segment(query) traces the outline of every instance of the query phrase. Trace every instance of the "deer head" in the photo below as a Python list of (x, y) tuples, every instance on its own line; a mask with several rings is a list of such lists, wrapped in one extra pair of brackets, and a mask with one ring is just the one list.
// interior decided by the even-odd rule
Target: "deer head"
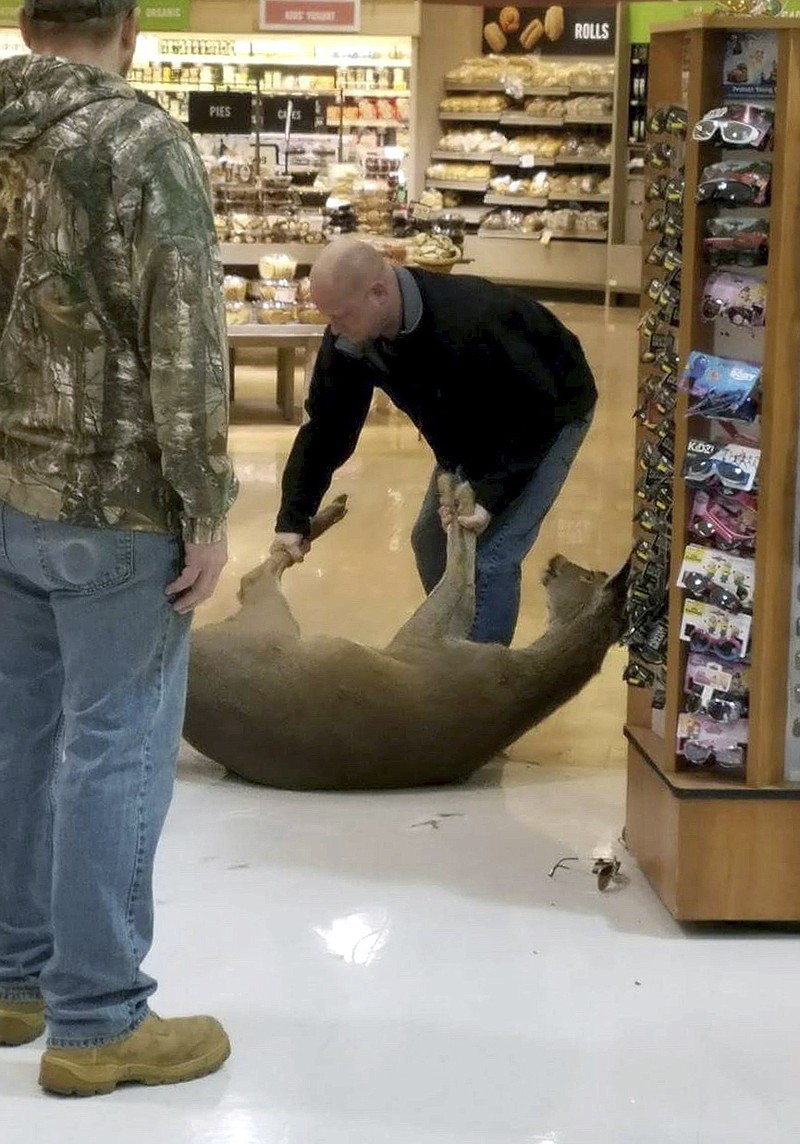
[(566, 624), (588, 609), (601, 609), (619, 617), (619, 633), (621, 636), (624, 626), (624, 601), (630, 567), (630, 560), (617, 572), (611, 576), (601, 571), (591, 571), (573, 563), (561, 555), (556, 555), (550, 561), (542, 579), (548, 598), (548, 613), (550, 623)]

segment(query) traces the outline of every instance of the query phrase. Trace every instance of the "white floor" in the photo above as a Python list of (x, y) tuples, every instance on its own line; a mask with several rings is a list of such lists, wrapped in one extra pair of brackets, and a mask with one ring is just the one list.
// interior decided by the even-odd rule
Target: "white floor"
[(728, 931), (683, 932), (665, 913), (637, 870), (624, 858), (628, 883), (601, 895), (586, 864), (548, 876), (551, 865), (564, 856), (589, 857), (596, 843), (615, 839), (621, 825), (624, 777), (619, 771), (553, 770), (518, 763), (486, 769), (469, 788), (375, 795), (294, 795), (245, 786), (187, 751), (158, 864), (158, 939), (148, 967), (162, 980), (157, 1004), (164, 1015), (209, 1010), (225, 1020), (235, 1053), (220, 1075), (170, 1089), (123, 1089), (108, 1097), (75, 1102), (41, 1095), (35, 1083), (39, 1045), (3, 1051), (0, 1060), (0, 1139), (5, 1144), (185, 1144), (724, 1144), (795, 1144), (800, 1138), (796, 949), (792, 934)]

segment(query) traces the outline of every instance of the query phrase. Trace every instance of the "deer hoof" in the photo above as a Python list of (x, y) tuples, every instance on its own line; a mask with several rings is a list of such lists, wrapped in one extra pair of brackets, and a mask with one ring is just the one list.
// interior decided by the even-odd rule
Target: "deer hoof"
[(473, 490), (469, 483), (465, 482), (459, 484), (455, 491), (455, 500), (459, 516), (471, 516), (475, 510), (475, 498)]
[(437, 483), (440, 505), (455, 511), (456, 505), (456, 479), (453, 473), (441, 472), (438, 476)]

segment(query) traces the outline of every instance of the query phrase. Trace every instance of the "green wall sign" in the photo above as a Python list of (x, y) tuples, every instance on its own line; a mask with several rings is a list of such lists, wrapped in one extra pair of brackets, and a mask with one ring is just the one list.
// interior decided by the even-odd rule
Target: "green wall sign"
[(186, 31), (190, 29), (191, 5), (191, 0), (139, 0), (141, 30), (146, 32), (159, 31), (167, 32), (176, 31)]
[[(642, 0), (628, 4), (629, 35), (631, 43), (645, 43), (650, 41), (652, 27), (678, 20), (690, 18), (701, 12), (713, 12), (716, 6), (713, 0)], [(800, 0), (785, 0), (783, 16), (796, 16), (800, 11)]]
[[(141, 30), (146, 31), (185, 31), (190, 30), (191, 0), (139, 0)], [(21, 6), (21, 0), (0, 0), (0, 27), (17, 27), (19, 10)]]
[(4, 2), (0, 1), (0, 27), (18, 27), (18, 16), (21, 5), (20, 0), (12, 3)]

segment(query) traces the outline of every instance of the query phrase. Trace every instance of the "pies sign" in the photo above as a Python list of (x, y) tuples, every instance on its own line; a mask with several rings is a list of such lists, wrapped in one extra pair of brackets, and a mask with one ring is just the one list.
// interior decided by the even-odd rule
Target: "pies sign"
[(484, 19), (482, 49), (484, 54), (513, 55), (536, 53), (555, 56), (590, 55), (613, 56), (615, 49), (616, 25), (616, 9), (612, 7), (578, 7), (555, 5), (547, 7), (521, 7), (508, 5), (502, 6), (484, 7)]

